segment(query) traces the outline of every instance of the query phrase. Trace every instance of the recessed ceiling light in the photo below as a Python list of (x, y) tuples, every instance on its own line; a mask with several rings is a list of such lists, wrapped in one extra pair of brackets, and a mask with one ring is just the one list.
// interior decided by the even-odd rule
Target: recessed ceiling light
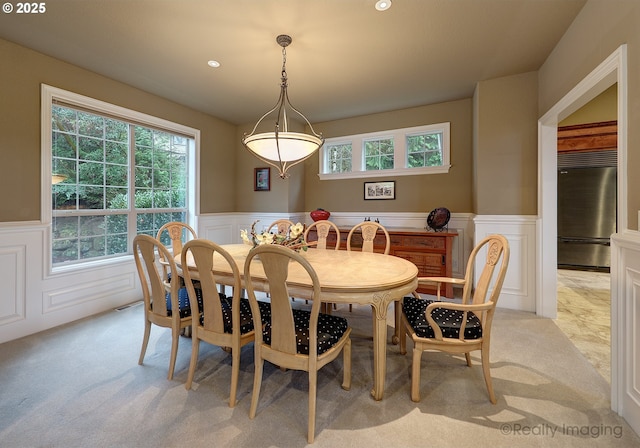
[(381, 11), (385, 11), (390, 8), (392, 4), (392, 0), (378, 0), (375, 5), (376, 10)]
[(209, 60), (207, 63), (209, 66), (215, 68), (220, 67), (220, 63), (217, 61), (213, 60)]

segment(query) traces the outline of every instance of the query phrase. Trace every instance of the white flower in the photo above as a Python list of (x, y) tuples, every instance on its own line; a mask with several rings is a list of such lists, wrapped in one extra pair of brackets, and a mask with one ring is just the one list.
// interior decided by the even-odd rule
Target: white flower
[(301, 223), (297, 223), (297, 224), (291, 226), (290, 229), (290, 236), (293, 240), (299, 236), (303, 233), (304, 229), (304, 227)]
[(274, 235), (268, 232), (261, 233), (263, 234), (257, 236), (258, 242), (258, 244), (262, 245), (263, 244), (272, 244), (273, 242)]
[(240, 233), (242, 241), (246, 244), (252, 245), (252, 242), (248, 235), (248, 231), (246, 230), (241, 230)]

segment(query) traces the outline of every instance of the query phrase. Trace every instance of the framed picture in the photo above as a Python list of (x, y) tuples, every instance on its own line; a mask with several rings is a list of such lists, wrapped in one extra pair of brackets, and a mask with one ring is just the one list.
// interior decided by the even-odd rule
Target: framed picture
[(382, 182), (364, 182), (364, 200), (384, 200), (395, 199), (395, 181), (386, 181)]
[(254, 191), (270, 191), (270, 170), (269, 166), (264, 168), (254, 168)]

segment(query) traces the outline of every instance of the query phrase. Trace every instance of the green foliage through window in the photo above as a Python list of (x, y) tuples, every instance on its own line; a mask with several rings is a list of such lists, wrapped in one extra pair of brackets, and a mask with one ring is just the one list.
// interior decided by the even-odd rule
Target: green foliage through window
[[(52, 260), (55, 264), (128, 254), (131, 236), (140, 233), (154, 235), (165, 222), (176, 220), (185, 221), (187, 216), (188, 168), (188, 150), (193, 141), (189, 138), (72, 108), (53, 104), (51, 130), (52, 134), (51, 161), (53, 174), (62, 176), (63, 180), (52, 185)], [(136, 225), (135, 230), (129, 229), (129, 216), (134, 213)]]
[(393, 139), (379, 139), (377, 140), (369, 140), (364, 142), (365, 160), (366, 171), (375, 170), (379, 170), (394, 169), (394, 144)]
[(350, 172), (352, 169), (352, 149), (351, 144), (336, 144), (332, 145), (328, 145), (326, 149), (328, 156), (329, 172), (334, 173)]
[(436, 132), (417, 135), (407, 136), (406, 140), (407, 146), (407, 164), (408, 168), (434, 166), (441, 166), (443, 163), (443, 157), (442, 132)]

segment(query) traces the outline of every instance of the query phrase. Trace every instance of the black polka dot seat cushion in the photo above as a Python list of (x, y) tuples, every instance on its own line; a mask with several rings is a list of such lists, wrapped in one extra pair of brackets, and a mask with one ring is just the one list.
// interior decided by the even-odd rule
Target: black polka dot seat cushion
[[(348, 324), (347, 320), (341, 317), (321, 313), (318, 318), (317, 341), (317, 354), (319, 355), (325, 352), (334, 346), (342, 337), (348, 328)], [(309, 326), (310, 312), (306, 310), (293, 309), (293, 314), (296, 331), (297, 353), (309, 355)], [(271, 341), (271, 324), (270, 322), (264, 327), (263, 334), (263, 340), (265, 344), (270, 345)]]
[[(435, 301), (424, 299), (418, 299), (411, 296), (403, 298), (403, 312), (411, 326), (419, 337), (426, 338), (435, 338), (433, 328), (428, 324), (425, 314), (426, 307)], [(453, 310), (442, 308), (436, 308), (432, 313), (432, 317), (442, 331), (443, 337), (454, 338), (459, 338), (459, 334), (464, 312), (457, 310)], [(464, 338), (467, 339), (477, 339), (482, 337), (482, 328), (481, 323), (475, 314), (469, 312), (467, 315)]]
[[(253, 330), (254, 326), (250, 304), (248, 300), (244, 298), (240, 300), (240, 330), (241, 334), (245, 334)], [(227, 297), (221, 293), (220, 295), (224, 324), (224, 329), (225, 333), (232, 333), (232, 297)], [(262, 322), (270, 322), (271, 316), (271, 310), (270, 303), (266, 302), (258, 301)], [(204, 316), (201, 316), (200, 323), (204, 326)]]
[[(186, 287), (181, 287), (178, 291), (178, 297), (180, 313), (181, 318), (187, 317), (191, 315), (191, 311), (190, 304)], [(194, 286), (198, 303), (200, 308), (202, 308), (202, 291), (199, 282), (194, 282)], [(170, 293), (167, 292), (166, 299), (167, 315), (170, 316), (172, 315), (172, 306), (170, 298)]]

